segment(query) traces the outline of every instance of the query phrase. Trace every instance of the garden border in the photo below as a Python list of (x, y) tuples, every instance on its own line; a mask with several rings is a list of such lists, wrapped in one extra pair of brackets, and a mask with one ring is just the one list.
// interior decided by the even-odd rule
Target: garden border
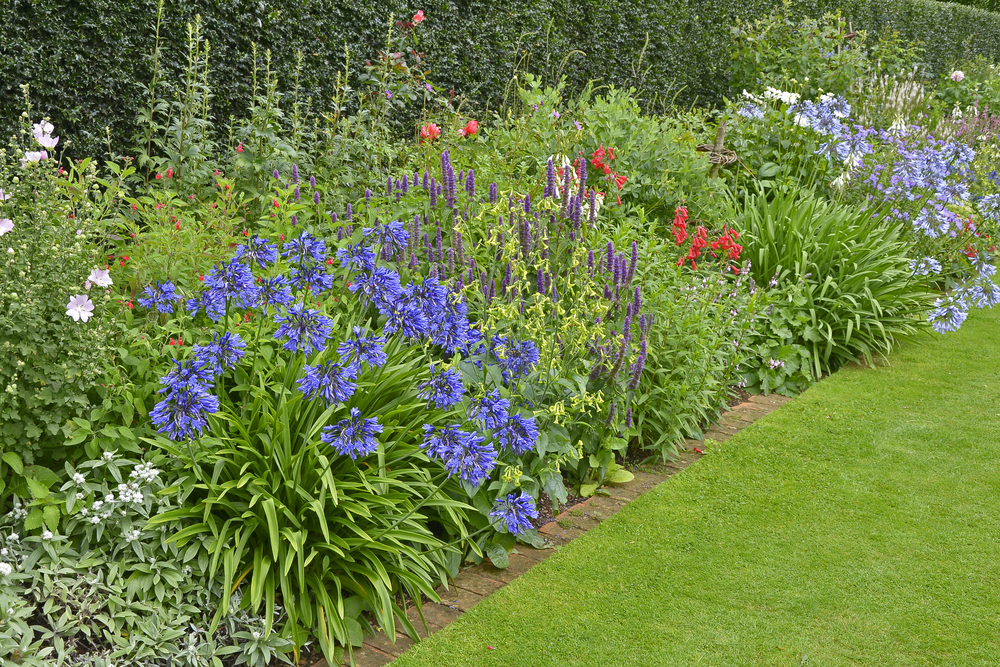
[[(441, 603), (425, 603), (422, 608), (426, 626), (413, 606), (405, 611), (421, 639), (444, 628), (481, 601), (553, 554), (555, 550), (595, 527), (626, 505), (698, 460), (704, 455), (700, 447), (706, 439), (721, 442), (792, 400), (788, 397), (755, 395), (723, 414), (717, 423), (708, 429), (703, 440), (688, 439), (684, 443), (682, 453), (677, 460), (655, 467), (656, 472), (635, 471), (635, 478), (628, 483), (605, 487), (606, 495), (595, 495), (564, 511), (538, 530), (550, 546), (541, 549), (519, 544), (510, 555), (508, 568), (498, 569), (488, 561), (464, 569), (454, 578), (450, 589), (437, 588)], [(394, 643), (381, 631), (374, 636), (365, 639), (362, 647), (353, 653), (356, 667), (381, 667), (392, 662), (415, 644), (411, 638), (397, 631)], [(312, 667), (330, 667), (325, 660), (321, 660)]]

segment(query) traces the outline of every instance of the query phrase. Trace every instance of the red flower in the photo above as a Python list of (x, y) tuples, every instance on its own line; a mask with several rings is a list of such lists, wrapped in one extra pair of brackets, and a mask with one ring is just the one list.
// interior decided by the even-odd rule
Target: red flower
[(134, 307), (134, 305), (132, 301), (131, 300), (125, 303), (127, 304), (125, 304), (131, 311)]
[(479, 126), (478, 121), (474, 120), (469, 120), (466, 126), (458, 131), (461, 136), (466, 137), (472, 136), (476, 134), (479, 130)]
[(425, 19), (423, 10), (418, 10), (411, 20), (415, 25), (420, 23)]
[(183, 341), (180, 338), (176, 339), (172, 339), (172, 337), (169, 341), (169, 345), (174, 346), (174, 345), (181, 346), (183, 345)]
[(172, 178), (173, 174), (174, 173), (172, 168), (168, 168), (166, 175), (167, 175), (167, 178)]
[(328, 265), (332, 265), (333, 263), (333, 259), (331, 258), (327, 258), (324, 262)]
[(161, 179), (161, 174), (156, 172), (155, 179)]
[(615, 174), (615, 181), (618, 188), (621, 189), (624, 185), (628, 179), (623, 175), (619, 175)]
[(273, 202), (274, 207), (279, 207), (279, 203), (278, 200), (274, 199)]
[(703, 450), (697, 447), (694, 447), (693, 450), (695, 453), (699, 453), (700, 454), (704, 453)]
[(440, 130), (435, 123), (431, 123), (422, 127), (419, 134), (422, 144), (425, 139), (432, 141), (440, 136)]
[(240, 142), (237, 147), (236, 150), (238, 153), (242, 153), (243, 151), (243, 147), (241, 142)]
[(175, 228), (178, 230), (180, 230), (181, 226), (179, 220), (175, 223)]
[(205, 276), (203, 274), (199, 273), (198, 276), (199, 280), (203, 282), (205, 280)]

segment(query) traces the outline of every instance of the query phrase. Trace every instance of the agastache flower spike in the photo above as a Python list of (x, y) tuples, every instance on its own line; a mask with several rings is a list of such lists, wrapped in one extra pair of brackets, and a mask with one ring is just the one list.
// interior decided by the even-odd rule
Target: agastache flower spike
[(543, 197), (554, 198), (556, 194), (556, 174), (552, 158), (550, 157), (547, 162), (546, 175), (546, 185)]
[(498, 188), (496, 182), (490, 184), (489, 191), (489, 200), (491, 204), (495, 204), (498, 198)]
[(466, 191), (470, 198), (474, 197), (476, 188), (475, 183), (474, 170), (470, 169), (466, 177), (465, 187)]
[(291, 169), (292, 179), (292, 184), (299, 184), (299, 172), (297, 166), (294, 162)]

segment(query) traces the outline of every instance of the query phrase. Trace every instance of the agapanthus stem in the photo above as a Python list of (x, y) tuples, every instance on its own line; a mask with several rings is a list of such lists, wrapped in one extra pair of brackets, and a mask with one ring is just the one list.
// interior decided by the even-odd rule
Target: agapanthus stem
[(422, 552), (423, 554), (427, 554), (456, 545), (462, 542), (464, 542), (495, 527), (491, 523), (483, 528), (466, 536), (445, 544), (442, 544)]

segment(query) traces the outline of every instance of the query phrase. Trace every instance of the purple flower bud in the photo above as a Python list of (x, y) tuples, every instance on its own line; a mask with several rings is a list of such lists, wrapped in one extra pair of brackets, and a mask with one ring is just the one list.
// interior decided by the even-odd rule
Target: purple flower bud
[(297, 225), (297, 217), (294, 213), (291, 217), (291, 225), (293, 226)]
[(627, 410), (626, 414), (625, 427), (627, 428), (631, 428), (633, 423), (633, 412), (631, 406)]
[(338, 219), (337, 213), (333, 212), (332, 214), (331, 212), (331, 223), (336, 224)]
[(314, 190), (314, 194), (313, 199), (315, 204), (318, 205), (321, 203), (321, 197), (319, 192)]
[(292, 177), (292, 184), (299, 184), (299, 172), (297, 166), (294, 162), (291, 169)]
[(462, 273), (460, 271), (454, 283), (454, 291), (459, 292), (464, 288), (463, 277)]
[(352, 205), (349, 203), (346, 205), (345, 220), (350, 221), (353, 219), (353, 214)]
[(551, 286), (552, 282), (552, 277), (547, 271), (545, 274), (545, 292), (548, 292)]
[(595, 255), (593, 250), (590, 250), (588, 254), (588, 259), (587, 261), (588, 269), (593, 273), (595, 266)]
[(623, 327), (623, 337), (626, 342), (629, 342), (631, 339), (631, 318), (627, 315), (624, 320)]
[(555, 181), (556, 177), (554, 165), (552, 159), (549, 158), (546, 169), (546, 186), (544, 192), (543, 198), (545, 197), (554, 198), (556, 193), (556, 183)]
[(544, 272), (540, 267), (537, 271), (536, 288), (538, 293), (545, 293), (545, 283)]
[(370, 189), (366, 188), (365, 193), (365, 198), (367, 202), (370, 202), (372, 195)]
[(612, 295), (611, 290), (609, 285), (605, 284), (604, 290), (604, 294), (603, 295), (606, 300), (610, 300), (612, 299)]
[(523, 209), (526, 214), (531, 214), (531, 205), (530, 194), (526, 194), (524, 200)]
[(616, 406), (612, 403), (610, 407), (608, 415), (605, 421), (605, 426), (611, 426), (614, 420), (616, 412)]
[(642, 303), (640, 288), (637, 284), (634, 290), (633, 308), (633, 312), (637, 314), (640, 311)]
[(300, 189), (298, 185), (296, 185), (294, 189), (293, 194), (295, 202), (299, 202), (300, 200)]
[(489, 199), (491, 204), (495, 204), (498, 198), (498, 188), (496, 182), (490, 184), (489, 191)]
[(521, 238), (521, 245), (522, 255), (524, 259), (527, 259), (530, 253), (531, 245), (532, 241), (531, 236), (531, 230), (530, 223), (526, 219), (522, 221)]
[(475, 192), (476, 188), (475, 181), (474, 170), (470, 169), (467, 175), (465, 185), (466, 190), (470, 198), (475, 196)]
[(613, 242), (609, 240), (607, 245), (606, 262), (606, 268), (610, 271), (613, 267), (614, 253), (614, 249)]
[(423, 176), (422, 182), (422, 186), (424, 190), (428, 190), (429, 186), (429, 173), (426, 171), (424, 171)]
[(279, 171), (275, 168), (272, 175), (275, 180), (280, 180), (280, 176)]
[(402, 179), (400, 183), (400, 188), (404, 194), (408, 193), (409, 187), (408, 177), (404, 174)]
[(592, 188), (589, 193), (588, 206), (589, 206), (588, 217), (588, 223), (592, 229), (596, 224), (596, 191)]
[(437, 200), (438, 190), (437, 185), (433, 176), (430, 180), (430, 204), (431, 208), (437, 208)]
[(338, 242), (343, 241), (343, 228), (338, 226), (337, 231), (337, 236)]
[(311, 176), (310, 179), (310, 185), (312, 188), (316, 188), (316, 180), (315, 176)]
[(558, 303), (559, 298), (557, 289), (557, 285), (553, 282), (552, 289), (552, 296), (551, 296), (553, 303)]
[(455, 255), (454, 248), (448, 248), (448, 275), (454, 275), (455, 265)]

